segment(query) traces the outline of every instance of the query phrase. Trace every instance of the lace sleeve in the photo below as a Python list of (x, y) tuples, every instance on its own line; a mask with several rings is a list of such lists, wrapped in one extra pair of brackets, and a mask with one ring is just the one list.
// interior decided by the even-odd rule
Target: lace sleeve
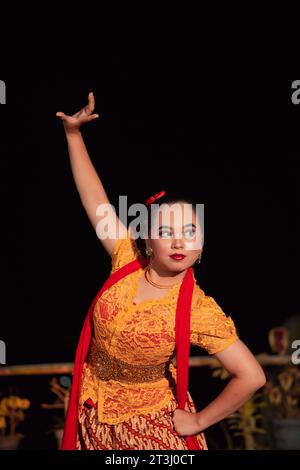
[(238, 337), (237, 331), (233, 320), (223, 312), (221, 308), (213, 298), (205, 295), (201, 289), (201, 294), (197, 300), (195, 307), (191, 311), (191, 325), (190, 340), (191, 344), (199, 346), (205, 349), (210, 354), (214, 354), (225, 349), (235, 341)]

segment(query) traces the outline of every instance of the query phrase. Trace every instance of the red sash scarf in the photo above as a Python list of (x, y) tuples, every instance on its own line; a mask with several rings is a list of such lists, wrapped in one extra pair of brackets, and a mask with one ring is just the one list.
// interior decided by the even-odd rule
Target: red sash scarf
[[(77, 442), (79, 401), (81, 384), (84, 362), (88, 353), (93, 331), (93, 311), (96, 303), (103, 292), (124, 277), (129, 274), (147, 265), (150, 261), (144, 257), (133, 261), (120, 268), (109, 276), (97, 294), (89, 309), (82, 328), (76, 352), (72, 384), (70, 394), (69, 403), (66, 416), (61, 450), (76, 450)], [(177, 369), (176, 396), (179, 409), (184, 409), (187, 397), (190, 338), (190, 313), (193, 289), (194, 285), (193, 270), (191, 266), (187, 271), (180, 288), (176, 312), (175, 335), (176, 333), (176, 363)], [(189, 450), (202, 450), (195, 436), (185, 436), (187, 444)]]

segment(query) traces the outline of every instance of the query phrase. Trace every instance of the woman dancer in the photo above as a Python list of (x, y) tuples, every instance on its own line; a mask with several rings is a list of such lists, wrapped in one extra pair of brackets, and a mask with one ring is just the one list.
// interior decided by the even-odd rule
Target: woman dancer
[[(82, 125), (99, 117), (94, 111), (95, 105), (94, 95), (90, 92), (87, 105), (71, 117), (61, 112), (56, 113), (64, 125), (73, 176), (84, 208), (105, 249), (112, 258), (111, 273), (89, 308), (77, 347), (72, 385), (63, 438), (62, 449), (93, 450), (144, 450), (163, 449), (167, 450), (207, 449), (204, 430), (232, 413), (251, 397), (265, 382), (264, 372), (248, 348), (239, 338), (233, 321), (222, 310), (212, 297), (206, 295), (198, 285), (192, 267), (202, 256), (203, 233), (195, 204), (181, 196), (173, 197), (164, 191), (151, 196), (146, 202), (148, 212), (144, 228), (145, 238), (135, 239), (133, 232), (124, 226), (110, 206), (105, 190), (90, 159), (80, 131)], [(189, 344), (200, 346), (213, 355), (233, 377), (217, 398), (198, 412), (187, 389)], [(105, 237), (98, 224), (97, 208), (105, 206), (108, 210), (109, 225), (117, 228), (114, 236)], [(177, 209), (183, 217), (175, 217)], [(176, 353), (176, 368), (173, 362)]]

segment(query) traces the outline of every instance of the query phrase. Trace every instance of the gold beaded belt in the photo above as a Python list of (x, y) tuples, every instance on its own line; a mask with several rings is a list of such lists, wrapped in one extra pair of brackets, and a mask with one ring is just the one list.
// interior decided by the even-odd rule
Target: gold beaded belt
[(97, 345), (93, 339), (91, 346), (86, 362), (88, 363), (98, 378), (102, 380), (106, 381), (111, 379), (131, 383), (139, 383), (155, 381), (159, 380), (167, 376), (168, 372), (167, 366), (170, 362), (166, 362), (155, 365), (142, 365), (130, 364), (109, 356), (107, 352), (97, 346)]

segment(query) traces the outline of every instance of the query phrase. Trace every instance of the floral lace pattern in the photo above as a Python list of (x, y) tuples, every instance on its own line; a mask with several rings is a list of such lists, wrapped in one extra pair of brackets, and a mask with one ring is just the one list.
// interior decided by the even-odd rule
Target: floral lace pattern
[[(111, 356), (131, 364), (148, 365), (171, 361), (175, 350), (175, 315), (180, 283), (173, 286), (163, 298), (143, 301), (137, 304), (133, 303), (139, 280), (144, 272), (143, 268), (124, 277), (104, 292), (94, 307), (94, 336), (99, 346), (107, 351)], [(168, 377), (154, 382), (126, 384), (115, 380), (101, 381), (94, 376), (86, 362), (84, 366), (80, 402), (81, 406), (89, 397), (97, 404), (98, 419), (109, 424), (117, 424), (137, 414), (159, 410), (175, 396)], [(205, 348), (210, 355), (226, 348), (238, 338), (235, 326), (231, 318), (225, 314), (212, 297), (206, 296), (195, 281), (191, 310), (191, 329), (190, 338), (191, 344)], [(141, 255), (128, 231), (127, 238), (117, 240), (112, 256), (112, 273)], [(171, 362), (169, 368), (172, 377), (176, 380), (176, 370)]]

